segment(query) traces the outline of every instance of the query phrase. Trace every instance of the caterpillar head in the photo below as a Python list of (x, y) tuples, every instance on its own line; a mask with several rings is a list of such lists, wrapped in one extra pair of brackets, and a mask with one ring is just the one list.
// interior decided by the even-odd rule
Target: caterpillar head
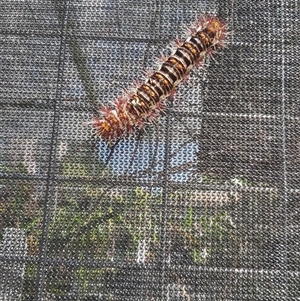
[(209, 44), (209, 47), (221, 48), (224, 44), (224, 42), (228, 34), (227, 26), (226, 25), (224, 21), (215, 16), (204, 16), (206, 17), (202, 17), (198, 20), (196, 22), (194, 26), (197, 26), (197, 35), (201, 36), (201, 39), (207, 44)]

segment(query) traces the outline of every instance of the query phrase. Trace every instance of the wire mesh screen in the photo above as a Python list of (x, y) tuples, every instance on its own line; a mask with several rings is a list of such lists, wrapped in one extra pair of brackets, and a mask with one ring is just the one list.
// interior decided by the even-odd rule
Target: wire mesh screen
[[(185, 300), (300, 300), (300, 228), (299, 182), (300, 178), (299, 67), (300, 2), (296, 0), (240, 1), (168, 0), (164, 1), (124, 0), (9, 0), (0, 2), (1, 108), (0, 295), (0, 300)], [(232, 32), (228, 39), (228, 46), (213, 60), (207, 60), (204, 67), (194, 71), (169, 103), (167, 110), (155, 123), (111, 146), (93, 136), (89, 122), (102, 104), (108, 104), (147, 69), (153, 66), (159, 54), (165, 53), (169, 42), (182, 35), (183, 29), (202, 14), (215, 14), (225, 20)]]

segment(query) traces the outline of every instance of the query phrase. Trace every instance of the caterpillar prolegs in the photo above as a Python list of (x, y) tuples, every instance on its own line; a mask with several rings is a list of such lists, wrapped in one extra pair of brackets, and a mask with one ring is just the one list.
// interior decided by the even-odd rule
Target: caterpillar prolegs
[(104, 107), (100, 109), (100, 116), (93, 119), (92, 123), (96, 130), (98, 135), (108, 142), (121, 138), (131, 133), (137, 129), (142, 129), (148, 123), (150, 123), (156, 119), (166, 107), (166, 99), (174, 93), (177, 87), (187, 76), (193, 67), (200, 65), (203, 61), (206, 55), (212, 55), (224, 45), (224, 41), (227, 35), (227, 27), (224, 22), (214, 16), (203, 16), (189, 29), (190, 36), (184, 41), (176, 41), (176, 46), (170, 56), (165, 58), (157, 70), (148, 76), (145, 81), (125, 93), (113, 102), (113, 107)]

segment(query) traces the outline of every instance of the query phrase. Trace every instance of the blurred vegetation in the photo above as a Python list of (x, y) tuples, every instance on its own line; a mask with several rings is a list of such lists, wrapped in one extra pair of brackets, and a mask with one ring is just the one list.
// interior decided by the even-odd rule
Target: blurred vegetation
[[(48, 235), (48, 256), (54, 258), (75, 258), (82, 261), (87, 259), (146, 264), (152, 262), (159, 262), (162, 256), (163, 240), (163, 218), (164, 206), (161, 192), (153, 192), (141, 187), (126, 188), (94, 184), (87, 181), (86, 183), (62, 182), (52, 195), (51, 204), (50, 220), (47, 231)], [(168, 202), (184, 202), (189, 204), (185, 208), (179, 207), (177, 213), (170, 207), (172, 214), (167, 217), (167, 233), (169, 241), (168, 251), (173, 260), (181, 260), (188, 264), (207, 264), (215, 250), (222, 241), (228, 239), (231, 227), (229, 213), (225, 210), (201, 210), (191, 203), (188, 197), (174, 193), (169, 196)], [(42, 211), (43, 205), (36, 195), (37, 183), (29, 180), (6, 180), (4, 194), (0, 204), (1, 220), (1, 233), (6, 227), (24, 228), (27, 234), (28, 255), (36, 257), (39, 253), (40, 241), (42, 229)], [(103, 283), (108, 280), (114, 282), (118, 277), (118, 268), (86, 268), (82, 266), (77, 268), (71, 269), (65, 266), (51, 266), (47, 267), (47, 291), (52, 294), (62, 296), (74, 290), (74, 285), (81, 294), (91, 293), (91, 283)], [(110, 172), (99, 163), (97, 169), (90, 153), (80, 158), (75, 156), (71, 147), (61, 164), (60, 173), (64, 178), (85, 178), (97, 173), (107, 176)], [(24, 293), (33, 296), (34, 287), (31, 282), (35, 281), (37, 268), (34, 264), (26, 264)], [(27, 169), (20, 163), (13, 173), (24, 173)], [(105, 292), (105, 284), (100, 291)], [(93, 285), (94, 290), (100, 290)]]
[[(47, 257), (59, 260), (57, 264), (48, 264), (46, 271), (46, 291), (52, 296), (86, 296), (100, 293), (108, 300), (114, 300), (113, 288), (127, 279), (124, 270), (119, 267), (105, 267), (105, 263), (128, 263), (132, 265), (143, 266), (149, 264), (160, 264), (167, 257), (170, 262), (190, 266), (209, 266), (232, 267), (246, 266), (252, 263), (240, 262), (243, 258), (252, 258), (253, 252), (260, 261), (260, 267), (267, 266), (279, 259), (272, 255), (279, 235), (276, 227), (269, 227), (280, 208), (276, 204), (279, 195), (273, 192), (263, 201), (259, 193), (240, 196), (237, 203), (240, 208), (252, 208), (244, 217), (242, 209), (236, 217), (234, 199), (220, 200), (225, 197), (222, 191), (198, 191), (190, 189), (182, 191), (174, 189), (169, 191), (166, 204), (161, 190), (140, 187), (116, 186), (113, 182), (114, 174), (98, 160), (93, 150), (83, 145), (81, 150), (75, 143), (69, 145), (68, 151), (56, 166), (57, 177), (63, 179), (51, 190), (49, 220), (47, 227), (48, 240), (47, 247)], [(44, 186), (38, 181), (21, 179), (15, 180), (7, 179), (2, 181), (3, 192), (0, 202), (0, 230), (1, 238), (4, 228), (25, 228), (27, 236), (28, 256), (39, 256), (44, 200)], [(38, 264), (26, 263), (23, 294), (29, 300), (34, 300)], [(79, 264), (71, 267), (66, 264), (59, 263), (65, 259), (86, 262), (90, 260), (104, 263), (102, 267), (92, 267)], [(26, 174), (27, 168), (21, 163), (13, 167), (3, 167), (7, 174)], [(221, 179), (205, 176), (203, 180), (204, 185), (226, 185)], [(251, 188), (251, 183), (242, 178), (234, 178), (230, 184)], [(175, 275), (171, 276), (170, 281), (178, 281), (185, 278), (178, 270)], [(98, 174), (100, 181), (110, 178), (110, 181), (98, 183), (93, 180)], [(269, 240), (261, 241), (263, 230), (268, 234)], [(273, 215), (268, 216), (271, 204)], [(253, 221), (257, 223), (257, 228), (252, 225)], [(252, 229), (251, 235), (245, 229)], [(76, 146), (79, 152), (75, 152)]]

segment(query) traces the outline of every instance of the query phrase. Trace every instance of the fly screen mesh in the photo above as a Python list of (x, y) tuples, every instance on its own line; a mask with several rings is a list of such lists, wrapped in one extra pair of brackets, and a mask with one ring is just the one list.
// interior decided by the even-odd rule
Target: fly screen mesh
[[(299, 300), (300, 296), (300, 155), (299, 67), (300, 59), (300, 0), (250, 0), (246, 1), (164, 0), (4, 0), (0, 2), (1, 102), (0, 168), (1, 172), (0, 227), (0, 300), (50, 300), (158, 300), (168, 301), (221, 300), (225, 301), (260, 300)], [(155, 64), (159, 55), (168, 53), (168, 44), (184, 34), (184, 29), (200, 15), (217, 15), (227, 23), (230, 32), (226, 47), (211, 59), (206, 60), (203, 68), (196, 68), (179, 88), (173, 100), (169, 99), (167, 110), (153, 124), (111, 145), (94, 136), (90, 122), (102, 105), (107, 105)]]

